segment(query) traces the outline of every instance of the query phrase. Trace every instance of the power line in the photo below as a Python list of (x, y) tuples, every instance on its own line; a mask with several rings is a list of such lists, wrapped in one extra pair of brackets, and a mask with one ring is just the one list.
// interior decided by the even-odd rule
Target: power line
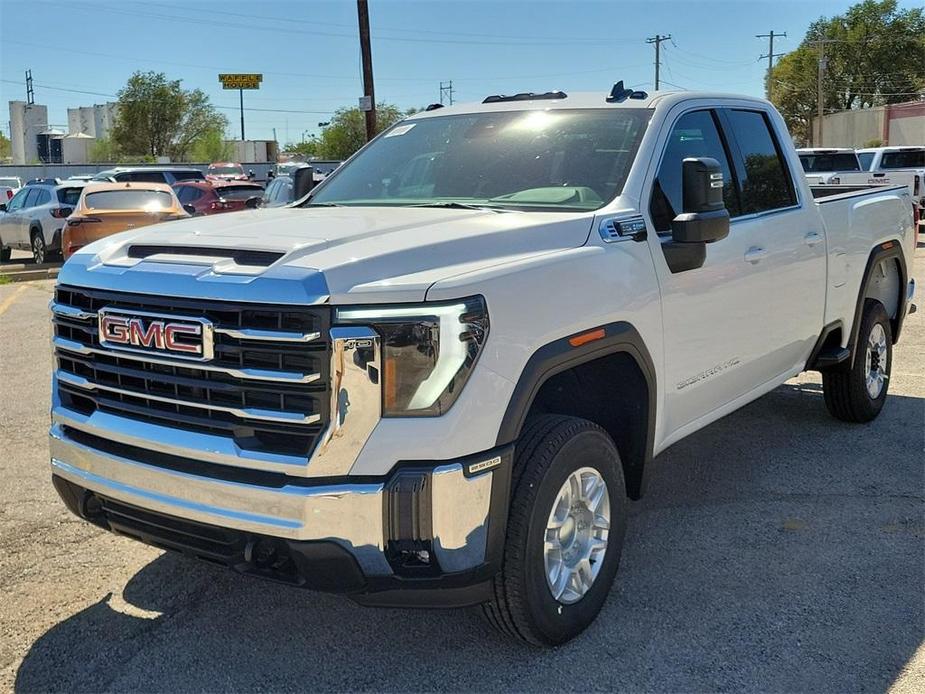
[(659, 88), (660, 56), (660, 44), (664, 41), (671, 40), (671, 35), (663, 36), (656, 34), (655, 37), (646, 38), (646, 43), (655, 45), (655, 79), (654, 88), (657, 92)]

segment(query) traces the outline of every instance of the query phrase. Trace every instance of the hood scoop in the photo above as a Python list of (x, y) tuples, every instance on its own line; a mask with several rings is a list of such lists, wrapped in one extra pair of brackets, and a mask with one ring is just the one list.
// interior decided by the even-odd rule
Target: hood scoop
[(153, 259), (155, 261), (163, 259), (164, 263), (181, 257), (188, 258), (192, 256), (215, 260), (224, 259), (232, 260), (236, 265), (255, 267), (267, 267), (283, 257), (284, 253), (279, 252), (229, 248), (212, 248), (195, 246), (134, 244), (128, 248), (127, 257), (137, 259), (145, 259), (154, 256), (161, 256)]

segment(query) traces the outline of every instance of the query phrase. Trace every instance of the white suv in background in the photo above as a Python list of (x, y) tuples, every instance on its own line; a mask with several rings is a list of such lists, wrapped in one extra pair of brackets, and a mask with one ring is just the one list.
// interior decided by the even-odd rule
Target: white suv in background
[(0, 260), (9, 260), (13, 248), (31, 250), (36, 263), (43, 263), (51, 254), (58, 255), (61, 249), (61, 234), (66, 219), (71, 213), (79, 198), (85, 183), (75, 181), (59, 185), (34, 184), (23, 187), (7, 202), (0, 202)]

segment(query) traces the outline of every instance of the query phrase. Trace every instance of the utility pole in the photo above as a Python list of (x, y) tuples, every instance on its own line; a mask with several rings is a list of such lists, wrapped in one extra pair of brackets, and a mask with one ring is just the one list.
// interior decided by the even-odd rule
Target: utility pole
[(239, 89), (240, 109), (241, 131), (241, 137), (242, 143), (245, 139), (244, 113), (243, 102), (243, 89)]
[(824, 113), (824, 86), (825, 72), (827, 68), (827, 59), (825, 55), (825, 44), (834, 42), (834, 39), (821, 39), (811, 42), (819, 48), (817, 83), (817, 108), (818, 134), (813, 133), (813, 141), (815, 146), (823, 147)]
[(772, 87), (773, 89), (772, 77), (773, 59), (782, 55), (774, 53), (774, 37), (787, 37), (786, 32), (780, 33), (776, 33), (772, 29), (769, 34), (756, 35), (756, 38), (769, 38), (769, 47), (768, 54), (760, 56), (759, 59), (768, 58), (767, 83), (766, 91), (769, 102), (772, 97)]
[(367, 143), (376, 135), (376, 106), (373, 82), (373, 75), (371, 51), (368, 4), (366, 0), (357, 0), (359, 33), (361, 48), (364, 95), (368, 100), (369, 108), (365, 113)]
[(661, 42), (672, 39), (670, 35), (662, 36), (657, 34), (655, 37), (646, 38), (646, 43), (655, 45), (655, 88), (656, 92), (659, 88), (660, 82), (660, 46)]
[(448, 105), (453, 105), (453, 84), (451, 79), (447, 83), (440, 81), (440, 103), (444, 104), (445, 95), (448, 101)]

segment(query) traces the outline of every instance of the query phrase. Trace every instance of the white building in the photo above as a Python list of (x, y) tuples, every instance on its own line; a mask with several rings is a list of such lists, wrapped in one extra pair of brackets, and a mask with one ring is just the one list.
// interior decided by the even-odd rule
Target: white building
[(79, 133), (97, 138), (105, 138), (113, 127), (117, 106), (115, 102), (108, 102), (104, 104), (96, 104), (91, 106), (72, 108), (67, 109), (68, 125), (68, 133), (73, 134)]
[(28, 104), (23, 101), (9, 101), (11, 147), (13, 164), (29, 164), (39, 160), (37, 136), (48, 128), (47, 106), (37, 104)]

